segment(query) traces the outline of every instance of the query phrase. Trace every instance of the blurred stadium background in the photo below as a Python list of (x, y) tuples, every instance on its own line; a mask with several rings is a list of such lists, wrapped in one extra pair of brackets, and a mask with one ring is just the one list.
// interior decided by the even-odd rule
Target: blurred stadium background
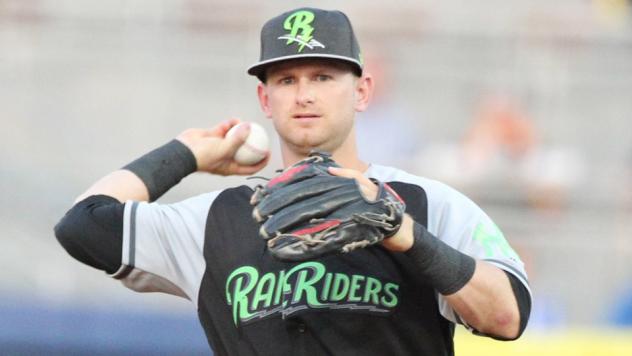
[[(469, 195), (493, 217), (525, 260), (535, 299), (530, 325), (523, 339), (513, 343), (500, 343), (457, 332), (456, 350), (458, 355), (632, 355), (632, 123), (628, 121), (632, 110), (632, 6), (628, 0), (500, 1), (393, 0), (388, 2), (351, 1), (313, 1), (318, 7), (342, 9), (352, 18), (370, 68), (379, 77), (375, 105), (359, 118), (362, 153), (378, 163), (397, 164), (413, 172), (446, 181)], [(69, 258), (56, 241), (51, 229), (77, 196), (95, 180), (190, 127), (210, 126), (227, 117), (255, 120), (272, 129), (259, 110), (255, 95), (256, 80), (245, 74), (245, 68), (257, 59), (259, 28), (265, 20), (285, 10), (307, 4), (299, 1), (191, 0), (0, 0), (0, 195), (0, 354), (207, 354), (209, 350), (190, 303), (170, 296), (135, 294), (100, 273)], [(243, 179), (193, 175), (162, 198), (165, 203), (239, 182)], [(265, 175), (280, 167), (279, 150), (273, 142), (274, 158)], [(377, 146), (374, 137), (388, 142)]]

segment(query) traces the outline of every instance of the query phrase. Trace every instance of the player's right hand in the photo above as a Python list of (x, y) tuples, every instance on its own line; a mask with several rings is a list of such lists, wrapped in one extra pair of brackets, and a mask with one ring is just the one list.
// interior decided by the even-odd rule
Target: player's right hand
[(223, 122), (212, 128), (208, 129), (193, 128), (186, 130), (175, 138), (180, 141), (190, 149), (196, 158), (197, 166), (199, 172), (206, 172), (219, 175), (250, 175), (260, 170), (265, 167), (269, 160), (269, 154), (260, 162), (255, 165), (243, 165), (236, 162), (233, 158), (237, 150), (245, 141), (248, 136), (250, 128), (249, 125), (243, 125), (230, 137), (226, 137), (227, 132), (234, 126), (242, 122), (238, 119), (231, 119)]

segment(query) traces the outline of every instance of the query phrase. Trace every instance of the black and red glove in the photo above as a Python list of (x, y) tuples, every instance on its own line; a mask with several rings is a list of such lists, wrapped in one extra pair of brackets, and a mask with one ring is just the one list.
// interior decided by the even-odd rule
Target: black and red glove
[(406, 204), (387, 184), (372, 179), (378, 187), (376, 200), (368, 200), (362, 193), (355, 179), (336, 176), (328, 172), (328, 167), (339, 167), (327, 153), (314, 152), (307, 158), (293, 165), (272, 179), (264, 186), (257, 186), (250, 202), (254, 205), (253, 216), (261, 225), (260, 234), (266, 240), (271, 254), (281, 260), (300, 261), (316, 258), (329, 253), (345, 252), (375, 244), (395, 234), (400, 229)]

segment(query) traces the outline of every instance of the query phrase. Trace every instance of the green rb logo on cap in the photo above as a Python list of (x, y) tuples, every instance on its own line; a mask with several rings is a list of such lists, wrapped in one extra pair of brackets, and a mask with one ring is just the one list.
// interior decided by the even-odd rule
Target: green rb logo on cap
[(301, 58), (316, 58), (346, 62), (351, 65), (352, 69), (356, 75), (361, 76), (363, 68), (359, 45), (353, 31), (350, 21), (344, 13), (336, 10), (331, 11), (314, 8), (298, 8), (281, 14), (267, 21), (261, 29), (261, 48), (259, 61), (248, 68), (247, 72), (265, 82), (266, 68), (274, 63)]
[(301, 53), (305, 46), (311, 49), (317, 47), (326, 48), (323, 44), (313, 38), (314, 27), (310, 26), (315, 17), (313, 12), (304, 10), (300, 10), (293, 13), (288, 16), (283, 23), (284, 29), (289, 30), (291, 33), (278, 37), (278, 39), (287, 40), (286, 45), (290, 45), (295, 42), (299, 44), (297, 52)]

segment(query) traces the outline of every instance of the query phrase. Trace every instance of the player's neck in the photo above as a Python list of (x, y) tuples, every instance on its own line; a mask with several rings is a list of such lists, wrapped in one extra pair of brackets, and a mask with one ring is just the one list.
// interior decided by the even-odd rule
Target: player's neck
[(340, 165), (345, 168), (353, 169), (359, 171), (363, 173), (368, 169), (369, 165), (361, 160), (358, 155), (357, 149), (354, 143), (351, 145), (345, 145), (339, 148), (339, 149), (332, 153), (332, 158)]
[[(368, 168), (370, 166), (359, 158), (355, 142), (347, 142), (331, 153), (334, 160), (343, 167), (346, 168), (357, 170), (364, 173)], [(282, 144), (281, 148), (284, 165), (286, 168), (299, 161), (307, 157), (308, 152), (297, 152)]]

